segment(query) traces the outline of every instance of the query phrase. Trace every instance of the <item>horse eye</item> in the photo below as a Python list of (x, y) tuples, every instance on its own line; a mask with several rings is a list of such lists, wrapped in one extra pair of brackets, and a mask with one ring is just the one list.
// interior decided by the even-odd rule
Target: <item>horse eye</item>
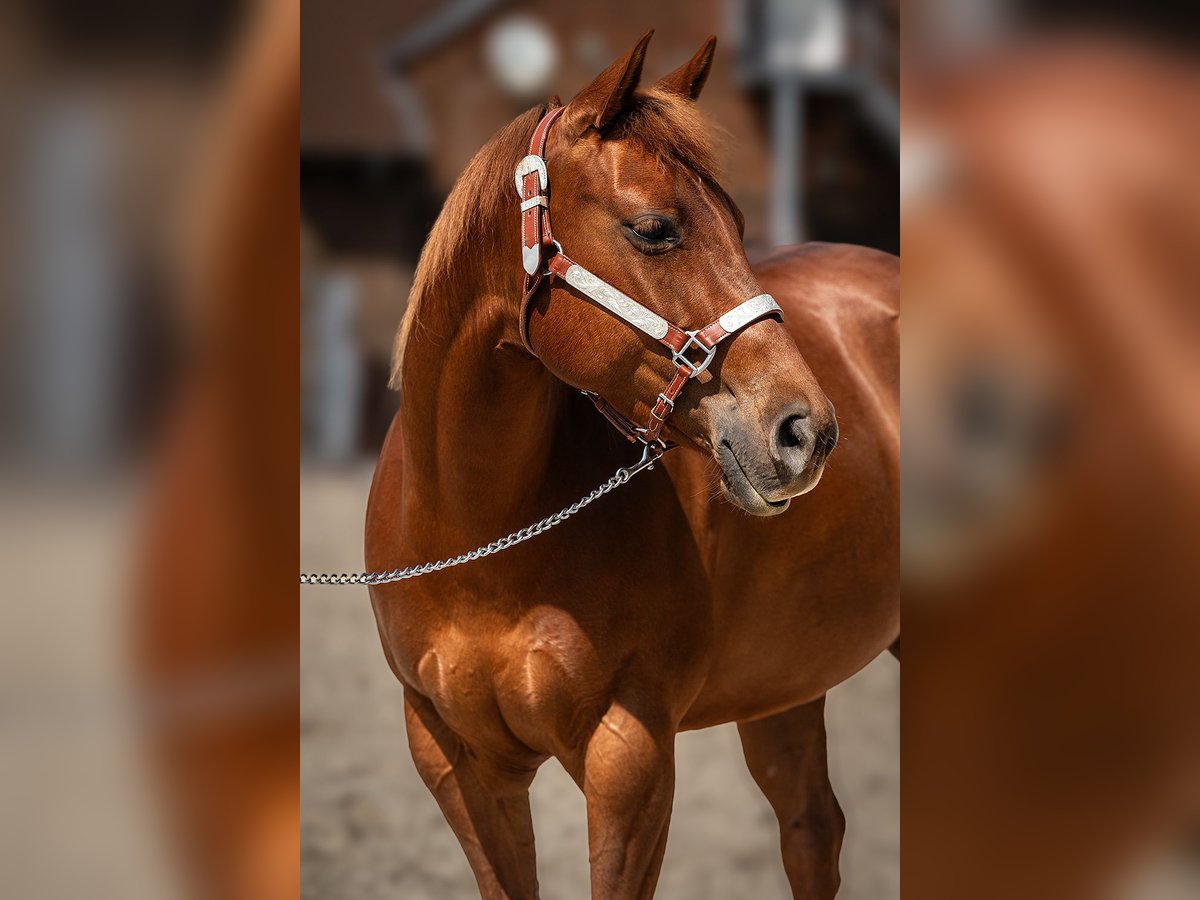
[(666, 219), (658, 216), (647, 216), (626, 227), (638, 238), (644, 243), (661, 245), (665, 247), (675, 243), (678, 239), (678, 233), (673, 223)]
[(667, 230), (665, 223), (660, 220), (654, 219), (637, 223), (633, 229), (642, 237), (653, 240), (660, 240), (666, 236)]

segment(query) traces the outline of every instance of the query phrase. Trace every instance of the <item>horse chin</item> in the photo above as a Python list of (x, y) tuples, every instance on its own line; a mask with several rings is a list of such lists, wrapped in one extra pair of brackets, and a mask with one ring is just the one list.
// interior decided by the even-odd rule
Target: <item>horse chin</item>
[(721, 443), (717, 453), (717, 461), (722, 473), (720, 484), (723, 496), (734, 505), (750, 514), (763, 517), (778, 515), (786, 510), (790, 503), (790, 497), (777, 500), (770, 500), (759, 490), (745, 471), (736, 454), (727, 443)]
[(763, 492), (745, 471), (735, 453), (729, 447), (721, 447), (726, 452), (718, 452), (717, 457), (722, 473), (720, 484), (723, 496), (730, 502), (749, 514), (761, 517), (768, 517), (778, 515), (787, 510), (792, 499), (807, 493), (816, 487), (824, 471), (824, 463), (810, 469), (799, 486), (792, 484), (786, 496), (775, 498), (768, 497), (771, 491)]
[(820, 481), (824, 471), (825, 463), (823, 462), (811, 470), (803, 487), (795, 491), (789, 499), (803, 495), (808, 493), (814, 489)]
[(749, 514), (760, 517), (769, 517), (779, 515), (788, 508), (791, 502), (790, 498), (780, 501), (769, 501), (756, 493), (752, 500), (732, 490), (726, 482), (722, 479), (722, 491), (725, 497), (733, 504)]

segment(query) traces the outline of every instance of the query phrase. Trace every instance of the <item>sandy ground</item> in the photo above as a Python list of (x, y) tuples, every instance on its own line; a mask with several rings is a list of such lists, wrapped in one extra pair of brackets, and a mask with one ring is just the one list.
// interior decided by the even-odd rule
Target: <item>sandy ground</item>
[(137, 557), (136, 535), (141, 505), (140, 485), (115, 472), (102, 478), (23, 479), (0, 473), (0, 565), (5, 573), (4, 602), (0, 604), (0, 896), (17, 898), (84, 897), (96, 900), (178, 900), (184, 897), (164, 820), (161, 787), (149, 767), (145, 732), (132, 691), (137, 683), (129, 669), (130, 566)]
[[(302, 780), (301, 871), (302, 900), (452, 900), (477, 897), (473, 879), (456, 840), (413, 768), (405, 743), (400, 688), (383, 660), (365, 588), (302, 588), (301, 742)], [(779, 858), (775, 818), (743, 766), (735, 728), (728, 726), (678, 736), (678, 780), (671, 831), (657, 897), (661, 900), (783, 900), (790, 897)], [(832, 778), (849, 823), (842, 859), (842, 900), (896, 900), (899, 896), (899, 665), (887, 655), (831, 693), (828, 708)], [(361, 562), (361, 534), (370, 467), (345, 471), (305, 470), (301, 490), (301, 555), (306, 571), (340, 571)], [(588, 896), (584, 798), (554, 760), (539, 771), (532, 792), (542, 896), (548, 900), (574, 900)]]

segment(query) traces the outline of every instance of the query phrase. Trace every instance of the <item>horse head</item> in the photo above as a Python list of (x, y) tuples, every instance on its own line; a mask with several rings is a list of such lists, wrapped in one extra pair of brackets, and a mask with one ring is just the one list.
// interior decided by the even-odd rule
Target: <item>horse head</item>
[[(572, 98), (549, 136), (546, 153), (557, 238), (582, 265), (656, 313), (686, 328), (701, 327), (761, 291), (742, 247), (743, 216), (717, 180), (710, 128), (694, 105), (711, 67), (716, 38), (710, 38), (692, 59), (644, 92), (638, 89), (649, 33)], [(670, 437), (710, 455), (719, 465), (723, 495), (749, 513), (772, 516), (786, 508), (791, 498), (815, 487), (838, 435), (834, 410), (790, 336), (778, 321), (764, 318), (717, 347), (712, 363), (681, 396), (668, 425)], [(640, 420), (675, 368), (660, 346), (598, 308), (561, 278), (531, 302), (528, 324), (529, 341), (548, 368), (566, 383), (600, 395), (630, 420)]]

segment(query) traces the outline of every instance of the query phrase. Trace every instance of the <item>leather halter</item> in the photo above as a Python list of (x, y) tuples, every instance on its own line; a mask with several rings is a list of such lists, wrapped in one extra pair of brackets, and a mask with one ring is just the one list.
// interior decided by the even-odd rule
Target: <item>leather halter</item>
[(687, 381), (701, 374), (713, 360), (718, 343), (766, 316), (775, 316), (782, 322), (782, 310), (768, 293), (750, 298), (703, 327), (688, 331), (662, 317), (604, 281), (567, 256), (552, 234), (549, 204), (549, 178), (544, 154), (549, 130), (566, 108), (559, 106), (546, 113), (533, 131), (528, 154), (517, 164), (515, 178), (522, 218), (522, 262), (525, 272), (523, 296), (519, 316), (520, 337), (526, 348), (536, 357), (529, 338), (527, 324), (530, 301), (546, 278), (560, 277), (612, 315), (661, 343), (670, 352), (677, 371), (653, 404), (647, 424), (641, 428), (596, 393), (582, 391), (627, 440), (658, 446), (659, 452), (670, 445), (661, 436), (662, 429)]

